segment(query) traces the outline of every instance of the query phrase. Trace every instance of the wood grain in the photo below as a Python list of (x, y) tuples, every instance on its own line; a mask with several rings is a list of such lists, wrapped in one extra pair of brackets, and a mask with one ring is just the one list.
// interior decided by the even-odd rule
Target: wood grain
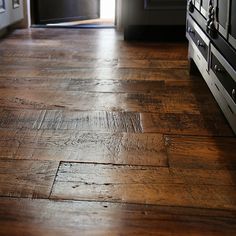
[(84, 164), (75, 163), (61, 163), (53, 188), (51, 198), (54, 199), (67, 199), (80, 200), (103, 201), (146, 204), (150, 204), (174, 206), (183, 206), (187, 207), (191, 206), (201, 208), (232, 209), (236, 210), (236, 186), (234, 180), (236, 176), (236, 171), (199, 170), (193, 169), (186, 170), (182, 169), (147, 167), (121, 166)]
[(236, 150), (236, 142), (235, 137), (230, 138), (220, 137), (210, 137), (172, 136), (166, 136), (166, 144), (168, 144), (168, 152), (169, 156), (170, 166), (176, 168), (186, 168), (209, 169), (217, 169), (236, 170), (236, 160), (235, 156)]
[(156, 235), (171, 236), (188, 235), (192, 236), (203, 235), (236, 235), (236, 200), (235, 137), (204, 81), (200, 76), (190, 76), (188, 72), (187, 43), (141, 42), (125, 42), (121, 33), (111, 29), (94, 30), (90, 29), (32, 29), (16, 30), (0, 41), (0, 235), (35, 235)]
[(182, 135), (203, 136), (235, 136), (222, 114), (214, 114), (216, 115), (208, 114), (201, 114), (175, 113), (160, 114), (146, 113), (141, 113), (141, 119), (143, 130), (143, 132), (155, 132), (167, 134), (178, 134)]
[(42, 131), (38, 130), (31, 131), (27, 130), (19, 130), (21, 131), (4, 129), (5, 130), (0, 130), (0, 159), (19, 159), (42, 160), (65, 161), (89, 162), (94, 163), (106, 163), (117, 164), (136, 165), (167, 166), (168, 164), (167, 156), (163, 136), (159, 134), (142, 134), (120, 133), (99, 133), (91, 132), (91, 133), (68, 130), (55, 130), (57, 131), (46, 130)]
[(59, 163), (60, 162), (40, 161), (13, 160), (0, 160), (0, 196), (17, 197), (40, 198), (48, 198), (55, 176)]
[(2, 199), (0, 203), (0, 233), (2, 236), (25, 235), (39, 236), (43, 235), (50, 236), (58, 235), (62, 236), (67, 235), (127, 235), (160, 235), (167, 236), (176, 235), (191, 236), (196, 235), (211, 236), (234, 235), (236, 228), (236, 213), (232, 211), (225, 211), (201, 209), (142, 205), (128, 204), (100, 203), (96, 202), (62, 201), (34, 200), (25, 199), (21, 200), (11, 199)]
[(34, 129), (43, 130), (47, 129), (56, 130), (70, 130), (89, 131), (112, 132), (123, 132), (138, 133), (142, 132), (142, 128), (140, 120), (140, 113), (120, 112), (104, 112), (106, 111), (90, 112), (66, 111), (59, 107), (59, 110), (49, 110), (15, 109), (14, 110), (8, 109), (0, 109), (1, 113), (0, 122), (0, 127), (10, 129)]

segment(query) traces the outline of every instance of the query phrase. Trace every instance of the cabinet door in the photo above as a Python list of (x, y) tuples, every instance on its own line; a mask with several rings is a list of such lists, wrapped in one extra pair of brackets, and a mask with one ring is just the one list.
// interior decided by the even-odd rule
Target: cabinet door
[(201, 12), (203, 15), (203, 16), (207, 18), (208, 16), (209, 1), (210, 0), (202, 0), (201, 3)]
[(217, 20), (219, 31), (221, 34), (222, 35), (226, 38), (228, 37), (228, 32), (229, 14), (230, 0), (219, 0), (217, 8), (218, 8), (217, 15)]
[(236, 49), (236, 1), (234, 0), (232, 0), (231, 2), (231, 6), (230, 13), (231, 11), (230, 23), (229, 36), (229, 40), (232, 46)]

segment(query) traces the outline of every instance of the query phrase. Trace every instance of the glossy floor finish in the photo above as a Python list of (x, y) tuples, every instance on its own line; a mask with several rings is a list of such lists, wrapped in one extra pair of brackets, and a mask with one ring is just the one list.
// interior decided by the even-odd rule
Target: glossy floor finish
[(34, 29), (15, 31), (0, 42), (0, 232), (0, 236), (27, 235), (37, 236), (46, 235), (210, 235), (236, 235), (236, 139), (202, 78), (198, 76), (188, 76), (187, 43), (166, 43), (124, 42), (122, 35), (111, 29), (100, 30), (72, 29)]

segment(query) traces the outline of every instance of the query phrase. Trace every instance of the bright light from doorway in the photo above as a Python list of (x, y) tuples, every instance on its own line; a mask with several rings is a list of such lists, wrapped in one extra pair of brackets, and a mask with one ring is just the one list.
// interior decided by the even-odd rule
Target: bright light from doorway
[(115, 18), (115, 0), (101, 0), (101, 13), (100, 18), (105, 19), (110, 19), (114, 20)]

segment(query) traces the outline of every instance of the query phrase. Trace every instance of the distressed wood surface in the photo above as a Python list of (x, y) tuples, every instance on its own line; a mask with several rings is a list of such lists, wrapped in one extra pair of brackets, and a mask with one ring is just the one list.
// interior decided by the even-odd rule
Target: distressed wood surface
[(236, 160), (235, 156), (236, 150), (236, 141), (235, 137), (229, 138), (221, 137), (215, 138), (208, 137), (174, 136), (166, 136), (165, 139), (168, 145), (168, 149), (169, 161), (171, 167), (178, 168), (188, 168), (220, 170), (221, 169), (232, 170), (236, 170)]
[(0, 160), (0, 196), (11, 197), (17, 197), (40, 198), (48, 198), (52, 187), (55, 176), (59, 163), (60, 162), (44, 161), (36, 161), (14, 160)]
[(232, 209), (236, 210), (236, 186), (234, 181), (236, 176), (236, 171), (213, 170), (215, 171), (207, 170), (162, 168), (152, 167), (116, 166), (110, 165), (100, 165), (71, 163), (61, 163), (50, 198), (55, 199), (105, 201), (131, 203), (181, 206), (190, 207), (225, 209)]
[(71, 29), (26, 29), (14, 31), (5, 38), (0, 40), (0, 235), (30, 235), (34, 236), (53, 235), (184, 235), (235, 235), (236, 204), (235, 137), (203, 79), (198, 76), (190, 76), (188, 72), (187, 43), (143, 42), (124, 42), (122, 34), (112, 29), (87, 30)]
[(37, 130), (33, 131), (23, 130), (10, 130), (5, 129), (0, 131), (0, 147), (1, 151), (0, 155), (0, 159), (19, 159), (42, 160), (67, 161), (67, 160), (80, 162), (103, 163), (117, 164), (134, 165), (167, 166), (168, 164), (167, 155), (163, 135), (157, 134), (106, 133), (90, 133), (84, 132), (59, 130), (55, 131), (47, 130), (41, 131)]
[(58, 110), (48, 110), (16, 109), (1, 109), (0, 128), (16, 129), (20, 129), (55, 130), (76, 130), (83, 131), (116, 132), (142, 133), (142, 126), (140, 120), (140, 114), (131, 112), (108, 112), (104, 111), (90, 112), (66, 111), (59, 107)]
[[(50, 236), (58, 235), (62, 236), (67, 235), (138, 235), (157, 235), (157, 233), (164, 236), (179, 235), (187, 236), (192, 235), (214, 236), (229, 235), (233, 235), (236, 229), (236, 213), (232, 211), (209, 210), (205, 209), (187, 208), (156, 206), (125, 204), (86, 202), (36, 200), (30, 200), (2, 199), (0, 203), (0, 232), (2, 236), (28, 235), (37, 236), (43, 235)], [(8, 218), (7, 222), (4, 218)]]

